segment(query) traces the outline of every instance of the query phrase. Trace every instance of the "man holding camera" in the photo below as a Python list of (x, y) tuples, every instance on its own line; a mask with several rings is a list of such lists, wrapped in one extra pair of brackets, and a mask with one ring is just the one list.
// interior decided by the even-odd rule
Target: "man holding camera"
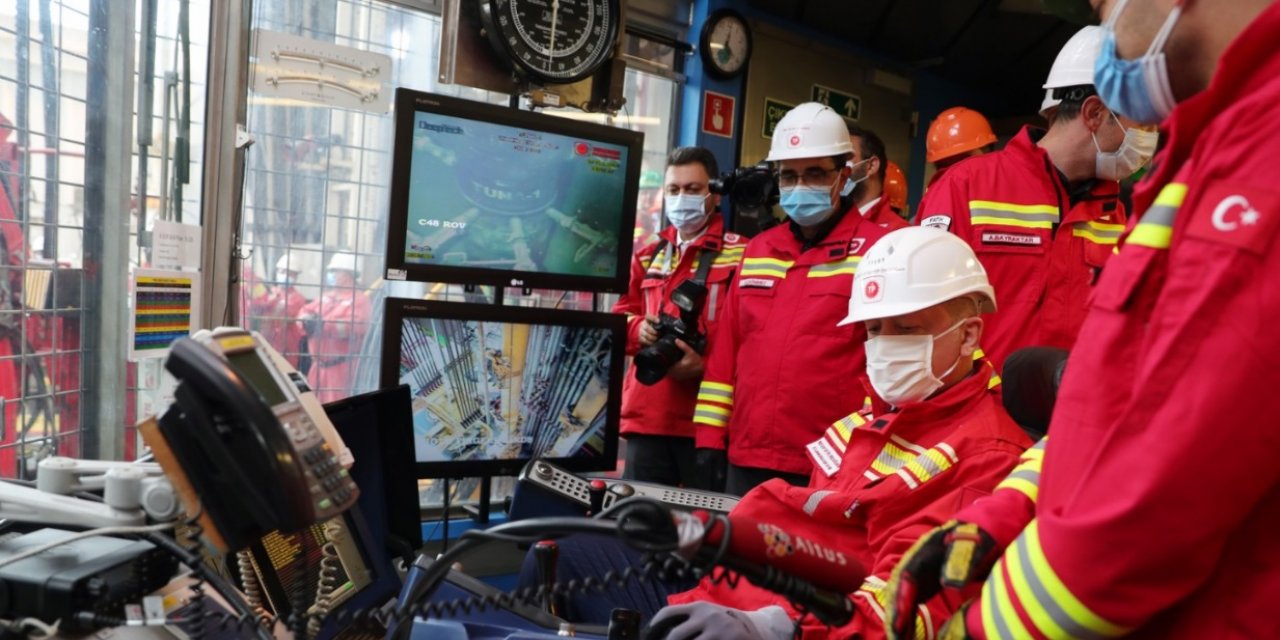
[(869, 220), (857, 202), (858, 168), (844, 119), (824, 104), (804, 103), (789, 111), (776, 126), (768, 159), (777, 169), (781, 205), (790, 221), (759, 234), (747, 245), (740, 270), (727, 298), (723, 330), (711, 347), (694, 416), (699, 462), (706, 469), (726, 468), (726, 491), (739, 495), (770, 478), (783, 478), (795, 485), (807, 485), (811, 468), (805, 446), (822, 436), (825, 426), (862, 408), (866, 391), (857, 379), (865, 369), (863, 345), (867, 335), (861, 324), (834, 326), (846, 314), (853, 276), (864, 252), (890, 230)]
[(736, 234), (726, 232), (718, 208), (721, 196), (710, 192), (711, 179), (718, 175), (717, 163), (710, 151), (697, 147), (676, 148), (669, 157), (664, 182), (664, 212), (669, 224), (659, 235), (658, 240), (639, 249), (633, 258), (629, 291), (619, 299), (612, 311), (628, 316), (627, 353), (634, 357), (634, 366), (624, 382), (621, 434), (627, 438), (624, 478), (678, 486), (713, 488), (711, 479), (701, 477), (695, 463), (693, 415), (706, 346), (714, 339), (729, 285), (740, 260), (747, 240)]

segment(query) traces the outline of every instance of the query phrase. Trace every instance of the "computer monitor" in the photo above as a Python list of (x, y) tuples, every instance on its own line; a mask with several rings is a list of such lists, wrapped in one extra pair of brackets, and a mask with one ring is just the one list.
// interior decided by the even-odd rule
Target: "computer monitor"
[(644, 135), (630, 130), (400, 88), (396, 93), (396, 121), (386, 262), (388, 279), (622, 293), (627, 286)]
[(573, 471), (601, 471), (616, 468), (625, 350), (625, 317), (614, 314), (505, 306), (476, 305), (388, 298), (383, 339), (381, 386), (408, 384), (412, 395), (414, 452), (418, 478), (435, 478), (514, 475), (531, 459), (544, 458)]

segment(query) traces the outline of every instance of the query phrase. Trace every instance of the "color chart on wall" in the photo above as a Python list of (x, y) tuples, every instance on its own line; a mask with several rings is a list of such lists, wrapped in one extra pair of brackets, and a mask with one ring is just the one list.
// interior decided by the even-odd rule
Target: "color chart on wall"
[(134, 275), (134, 301), (131, 322), (130, 359), (166, 356), (172, 342), (191, 333), (195, 321), (199, 292), (199, 274), (188, 272), (138, 269)]

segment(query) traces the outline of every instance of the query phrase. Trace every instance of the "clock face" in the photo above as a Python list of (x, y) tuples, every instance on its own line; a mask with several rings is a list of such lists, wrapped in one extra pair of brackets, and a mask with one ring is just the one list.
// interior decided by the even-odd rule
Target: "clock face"
[(704, 58), (715, 70), (724, 75), (732, 75), (741, 71), (750, 56), (751, 42), (748, 27), (743, 19), (733, 14), (726, 14), (708, 25), (709, 29), (704, 33), (703, 52)]
[(491, 44), (510, 59), (520, 72), (540, 81), (558, 83), (576, 82), (592, 74), (610, 55), (617, 36), (619, 0), (481, 0), (485, 28)]

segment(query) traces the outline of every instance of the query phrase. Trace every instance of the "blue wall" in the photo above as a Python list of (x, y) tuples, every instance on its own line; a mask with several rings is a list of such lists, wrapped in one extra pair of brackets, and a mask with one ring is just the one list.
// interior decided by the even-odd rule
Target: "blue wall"
[[(696, 49), (687, 59), (685, 70), (688, 80), (683, 89), (681, 100), (680, 125), (677, 143), (681, 146), (701, 146), (707, 148), (715, 155), (721, 170), (725, 171), (737, 166), (738, 158), (738, 139), (741, 134), (746, 72), (730, 80), (720, 80), (704, 74), (701, 56), (697, 50), (700, 34), (708, 16), (716, 10), (732, 7), (743, 10), (730, 0), (696, 0), (694, 8), (693, 22), (688, 39)], [(708, 90), (735, 97), (735, 129), (733, 139), (701, 132), (703, 92)]]

